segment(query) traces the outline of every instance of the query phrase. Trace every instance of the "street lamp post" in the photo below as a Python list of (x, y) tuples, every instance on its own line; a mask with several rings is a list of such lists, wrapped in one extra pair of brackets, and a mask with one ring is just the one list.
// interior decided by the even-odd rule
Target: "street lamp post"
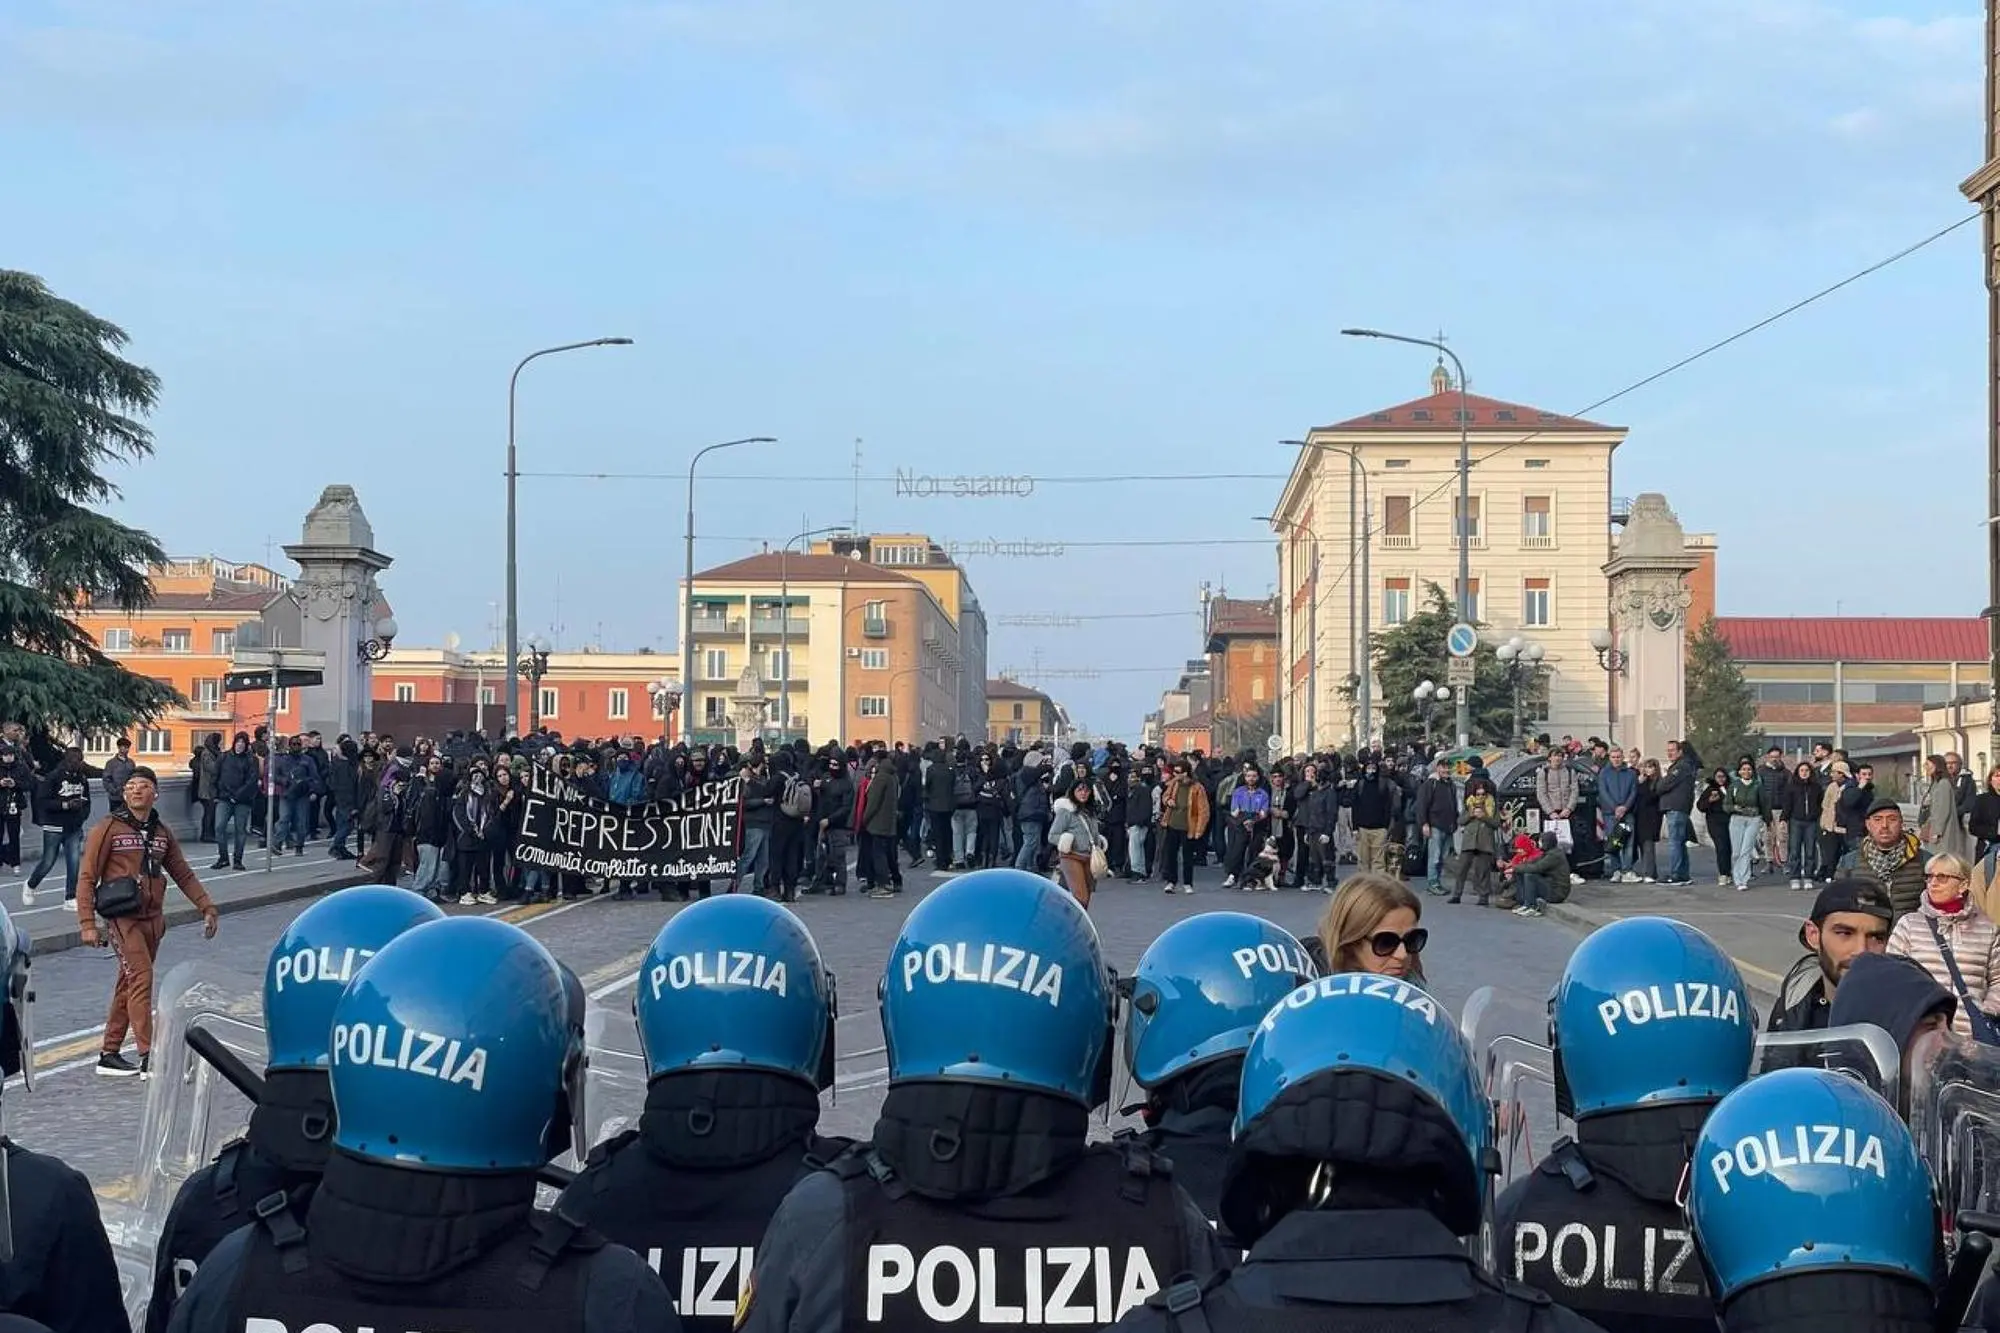
[(1598, 664), (1612, 677), (1607, 686), (1607, 740), (1616, 741), (1616, 677), (1626, 674), (1630, 661), (1630, 654), (1616, 648), (1616, 637), (1608, 628), (1597, 628), (1589, 632), (1588, 641), (1595, 653)]
[[(1305, 535), (1310, 544), (1312, 564), (1309, 579), (1310, 592), (1308, 634), (1308, 694), (1305, 723), (1307, 740), (1306, 753), (1316, 752), (1317, 743), (1316, 722), (1317, 676), (1317, 611), (1319, 590), (1320, 550), (1317, 536), (1308, 528), (1293, 521), (1275, 516), (1259, 516), (1259, 520)], [(1290, 666), (1287, 662), (1285, 672), (1289, 680)]]
[(516, 398), (517, 383), (522, 370), (533, 360), (556, 353), (603, 346), (627, 346), (634, 341), (628, 337), (607, 337), (545, 348), (530, 353), (518, 362), (510, 377), (508, 396), (508, 431), (506, 473), (506, 653), (507, 664), (505, 726), (510, 735), (515, 731), (518, 717), (518, 689), (517, 658), (519, 654), (518, 627), (517, 505)]
[(697, 465), (703, 456), (714, 451), (746, 444), (776, 442), (772, 437), (748, 437), (708, 445), (695, 452), (689, 463), (685, 531), (685, 578), (682, 592), (683, 608), (681, 627), (681, 646), (683, 709), (691, 724), (684, 724), (684, 731), (691, 733), (695, 707), (693, 631), (693, 612), (695, 481)]
[(1371, 507), (1367, 474), (1354, 448), (1315, 441), (1283, 440), (1281, 444), (1342, 454), (1350, 464), (1349, 507), (1350, 561), (1345, 575), (1349, 590), (1350, 664), (1349, 681), (1355, 692), (1358, 715), (1358, 744), (1366, 745), (1372, 732), (1372, 673), (1368, 661), (1371, 611), (1369, 589), (1372, 538), (1368, 518)]
[(1425, 678), (1411, 692), (1419, 710), (1423, 727), (1426, 751), (1431, 745), (1434, 712), (1437, 705), (1450, 702), (1454, 696), (1450, 685), (1440, 686)]
[[(1521, 739), (1521, 686), (1523, 681), (1537, 672), (1545, 655), (1542, 644), (1517, 635), (1509, 638), (1496, 649), (1496, 656), (1505, 668), (1511, 695), (1510, 715), (1511, 745)], [(1460, 700), (1461, 712), (1467, 706), (1463, 693)]]
[[(516, 661), (510, 661), (510, 666), (520, 674), (528, 677), (530, 689), (529, 732), (538, 730), (540, 720), (539, 695), (540, 681), (547, 675), (550, 655), (549, 645), (538, 636), (532, 636), (526, 644), (527, 651)], [(514, 673), (510, 670), (510, 680)]]
[[(1459, 493), (1456, 532), (1459, 543), (1459, 565), (1458, 614), (1462, 623), (1473, 623), (1470, 587), (1469, 556), (1471, 535), (1469, 515), (1469, 409), (1464, 368), (1459, 357), (1440, 340), (1426, 339), (1362, 328), (1348, 328), (1341, 331), (1343, 335), (1394, 341), (1435, 349), (1441, 356), (1450, 358), (1457, 372), (1459, 399)], [(1467, 691), (1458, 694), (1456, 714), (1458, 744), (1462, 747), (1470, 743), (1470, 702)]]
[(788, 555), (793, 544), (817, 536), (846, 530), (844, 525), (832, 525), (804, 531), (788, 539), (780, 551), (781, 596), (780, 605), (779, 711), (781, 734), (789, 729), (792, 716), (789, 697), (789, 608)]
[(663, 743), (670, 743), (672, 738), (672, 718), (682, 699), (682, 690), (674, 683), (662, 677), (651, 681), (645, 686), (660, 720)]

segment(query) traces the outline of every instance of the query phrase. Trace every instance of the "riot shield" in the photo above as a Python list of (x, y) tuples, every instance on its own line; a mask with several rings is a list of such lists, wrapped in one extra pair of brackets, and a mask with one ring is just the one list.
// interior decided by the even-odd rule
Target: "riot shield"
[(1548, 1022), (1545, 1004), (1538, 1006), (1489, 986), (1475, 991), (1463, 1008), (1460, 1028), (1480, 1065), (1481, 1078), (1493, 1110), (1496, 1141), (1503, 1171), (1497, 1185), (1501, 1189), (1530, 1171), (1555, 1138), (1554, 1058), (1546, 1039)]
[(214, 1160), (221, 1147), (247, 1130), (252, 1103), (188, 1046), (189, 1033), (204, 1029), (252, 1071), (262, 1073), (268, 1056), (261, 1012), (261, 981), (202, 963), (184, 962), (171, 969), (160, 991), (151, 1077), (140, 1125), (131, 1209), (138, 1215), (135, 1234), (147, 1232), (156, 1239), (180, 1187), (194, 1173)]
[(1960, 1211), (2000, 1212), (2000, 1050), (1943, 1031), (1921, 1037), (1910, 1053), (1909, 1121), (1918, 1149), (1938, 1182), (1946, 1229), (1951, 1229)]
[(1804, 1067), (1825, 1069), (1855, 1078), (1892, 1103), (1896, 1101), (1902, 1057), (1889, 1032), (1873, 1024), (1856, 1024), (1825, 1029), (1761, 1034), (1756, 1040), (1750, 1077), (1780, 1069)]
[(153, 1261), (159, 1239), (158, 1225), (149, 1226), (145, 1217), (130, 1203), (100, 1197), (98, 1201), (99, 1216), (112, 1247), (121, 1290), (121, 1299), (132, 1329), (143, 1329), (154, 1285)]
[(631, 1013), (593, 1004), (586, 1017), (588, 1063), (584, 1122), (591, 1147), (635, 1126), (644, 1107), (647, 1089), (647, 1068), (639, 1046), (636, 1025)]

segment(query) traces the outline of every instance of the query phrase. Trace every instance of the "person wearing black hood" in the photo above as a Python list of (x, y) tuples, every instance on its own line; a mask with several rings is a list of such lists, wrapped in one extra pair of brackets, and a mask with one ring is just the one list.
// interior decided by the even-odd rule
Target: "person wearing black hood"
[(1852, 960), (1834, 995), (1828, 1018), (1828, 1027), (1842, 1027), (1854, 1024), (1872, 1024), (1887, 1032), (1903, 1056), (1896, 1105), (1907, 1118), (1909, 1107), (1909, 1055), (1919, 1037), (1948, 1028), (1956, 1015), (1958, 1000), (1912, 959), (1896, 955), (1864, 953)]
[[(334, 1115), (328, 1076), (332, 1009), (346, 982), (361, 963), (405, 930), (443, 918), (441, 910), (420, 896), (392, 888), (361, 886), (336, 891), (297, 916), (277, 940), (266, 963), (263, 1004), (270, 1057), (263, 1075), (264, 1094), (252, 1112), (247, 1135), (226, 1145), (215, 1161), (195, 1172), (179, 1189), (165, 1220), (155, 1254), (155, 1279), (145, 1324), (146, 1333), (165, 1333), (174, 1306), (214, 1247), (228, 1234), (254, 1221), (259, 1208), (278, 1205), (301, 1214), (328, 1161)], [(153, 1084), (157, 1097), (174, 1084), (168, 1080)], [(321, 959), (338, 961), (322, 971)]]
[[(698, 1333), (728, 1333), (752, 1270), (751, 1254), (784, 1197), (800, 1179), (846, 1151), (849, 1141), (819, 1135), (820, 1092), (834, 1080), (835, 985), (811, 936), (796, 916), (770, 901), (740, 894), (695, 904), (663, 925), (640, 968), (635, 1017), (649, 1082), (639, 1125), (593, 1148), (584, 1171), (565, 1190), (556, 1211), (641, 1254), (668, 1284), (685, 1325)], [(761, 977), (783, 976), (782, 986), (761, 986), (688, 960), (754, 956)]]
[(237, 732), (228, 751), (220, 757), (217, 774), (218, 812), (216, 835), (217, 858), (211, 869), (244, 869), (243, 855), (259, 803), (262, 782), (258, 760), (252, 752), (250, 738), (246, 733)]
[[(840, 896), (847, 892), (848, 855), (856, 829), (856, 785), (843, 756), (836, 750), (825, 758), (813, 780), (813, 803), (809, 828), (816, 841), (814, 888), (825, 886), (831, 895)], [(893, 862), (896, 849), (892, 846), (888, 855)]]
[(22, 838), (22, 817), (30, 808), (34, 785), (34, 775), (25, 752), (9, 739), (0, 736), (0, 871), (19, 871), (21, 864)]

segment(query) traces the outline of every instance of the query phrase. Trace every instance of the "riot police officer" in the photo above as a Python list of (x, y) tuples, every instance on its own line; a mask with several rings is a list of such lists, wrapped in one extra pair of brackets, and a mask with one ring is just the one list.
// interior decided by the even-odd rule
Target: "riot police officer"
[[(7, 1138), (0, 1138), (5, 1167), (0, 1170), (0, 1219), (5, 1219), (5, 1241), (0, 1246), (0, 1309), (62, 1333), (92, 1333), (129, 1327), (116, 1263), (88, 1178), (56, 1157), (30, 1151)], [(32, 1088), (32, 996), (28, 983), (30, 942), (0, 908), (0, 1050), (0, 1069), (8, 1078), (21, 1073)]]
[(395, 888), (368, 885), (346, 888), (321, 899), (293, 920), (274, 945), (267, 962), (262, 996), (268, 1054), (262, 1091), (244, 1137), (225, 1146), (217, 1159), (184, 1182), (165, 1220), (155, 1257), (155, 1283), (146, 1321), (148, 1333), (164, 1333), (175, 1302), (208, 1254), (225, 1236), (255, 1219), (253, 1211), (272, 1199), (301, 1212), (325, 1165), (331, 1148), (334, 1116), (328, 1073), (333, 1010), (349, 979), (382, 947), (409, 928), (444, 917), (440, 908), (421, 896)]
[(584, 1170), (564, 1194), (560, 1211), (645, 1256), (673, 1293), (684, 1325), (704, 1333), (727, 1333), (752, 1270), (754, 1249), (781, 1200), (807, 1172), (835, 1159), (850, 1142), (818, 1136), (819, 1092), (834, 1081), (834, 983), (809, 932), (795, 914), (762, 897), (734, 895), (696, 902), (663, 925), (639, 970), (635, 1008), (649, 1084), (638, 1126), (594, 1149)]
[(1534, 1171), (1508, 1188), (1495, 1209), (1496, 1262), (1500, 1273), (1530, 1283), (1614, 1333), (1694, 1333), (1713, 1329), (1714, 1315), (1677, 1197), (1695, 1135), (1714, 1104), (1749, 1076), (1757, 1033), (1750, 996), (1733, 961), (1701, 932), (1676, 920), (1637, 916), (1600, 928), (1576, 948), (1550, 1000), (1550, 1041), (1555, 1055), (1557, 1111), (1576, 1121), (1576, 1138), (1558, 1140)]
[(582, 989), (538, 942), (515, 926), (491, 918), (459, 917), (411, 929), (382, 948), (347, 985), (332, 1015), (330, 1079), (337, 1116), (333, 1150), (301, 1224), (287, 1208), (257, 1208), (258, 1220), (218, 1244), (173, 1311), (170, 1333), (365, 1327), (496, 1333), (530, 1327), (555, 1333), (676, 1333), (680, 1325), (665, 1288), (641, 1259), (557, 1214), (534, 1209), (537, 1173), (565, 1147), (581, 1098), (584, 1038)]
[(1171, 1177), (1170, 1165), (1139, 1143), (1089, 1145), (1088, 1114), (1108, 1098), (1113, 1060), (1114, 989), (1090, 918), (1070, 895), (1026, 871), (995, 869), (966, 874), (929, 894), (904, 920), (880, 988), (889, 1084), (871, 1140), (797, 1185), (779, 1208), (764, 1239), (738, 1327), (757, 1333), (831, 1333), (876, 1328), (904, 1333), (954, 1321), (1022, 1327), (1106, 1323), (1182, 1273), (1207, 1274), (1222, 1262), (1213, 1231)]
[(1437, 1000), (1411, 982), (1364, 973), (1323, 977), (1291, 992), (1261, 1021), (1246, 1053), (1236, 1126), (1221, 1203), (1223, 1224), (1250, 1250), (1234, 1271), (1160, 1291), (1117, 1325), (1123, 1333), (1258, 1333), (1281, 1329), (1459, 1330), (1589, 1330), (1596, 1327), (1535, 1289), (1494, 1278), (1473, 1261), (1462, 1240), (1481, 1229), (1489, 1175), (1496, 1167), (1489, 1110), (1465, 1039)]
[(1244, 1052), (1259, 1021), (1284, 995), (1320, 973), (1296, 937), (1255, 915), (1215, 911), (1188, 918), (1165, 929), (1142, 956), (1133, 977), (1124, 1040), (1124, 1060), (1133, 1080), (1149, 1094), (1142, 1109), (1146, 1143), (1173, 1162), (1175, 1179), (1213, 1223), (1217, 1221), (1224, 1162), (1229, 1151)]
[(1854, 1079), (1825, 1070), (1796, 1068), (1761, 1075), (1730, 1094), (1713, 1109), (1696, 1140), (1687, 1206), (1691, 1227), (1725, 1333), (1777, 1333), (1781, 1330), (1839, 1329), (1844, 1333), (1930, 1333), (1937, 1319), (1937, 1291), (1942, 1275), (1940, 1235), (1930, 1176), (1895, 1108)]

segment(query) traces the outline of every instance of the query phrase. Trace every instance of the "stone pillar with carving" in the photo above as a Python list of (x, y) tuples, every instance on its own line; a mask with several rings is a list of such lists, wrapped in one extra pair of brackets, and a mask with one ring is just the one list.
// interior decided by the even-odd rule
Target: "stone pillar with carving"
[(752, 741), (762, 736), (767, 708), (771, 702), (764, 694), (764, 684), (761, 674), (753, 662), (742, 673), (731, 701), (731, 715), (736, 735), (735, 746), (740, 751), (747, 751)]
[(358, 735), (370, 727), (372, 712), (372, 662), (362, 653), (362, 644), (378, 641), (377, 624), (388, 615), (375, 576), (393, 561), (374, 548), (374, 533), (351, 486), (330, 485), (306, 517), (300, 542), (283, 547), (286, 554), (301, 570), (288, 595), (298, 608), (301, 630), (298, 648), (325, 653), (325, 684), (300, 691), (300, 732), (319, 730), (329, 747), (340, 733)]
[(1609, 604), (1616, 651), (1623, 661), (1613, 684), (1616, 720), (1614, 742), (1624, 746), (1638, 745), (1647, 757), (1664, 757), (1666, 741), (1684, 736), (1687, 611), (1692, 599), (1686, 580), (1699, 560), (1687, 550), (1683, 528), (1660, 493), (1637, 496), (1613, 557), (1603, 568), (1609, 583)]

